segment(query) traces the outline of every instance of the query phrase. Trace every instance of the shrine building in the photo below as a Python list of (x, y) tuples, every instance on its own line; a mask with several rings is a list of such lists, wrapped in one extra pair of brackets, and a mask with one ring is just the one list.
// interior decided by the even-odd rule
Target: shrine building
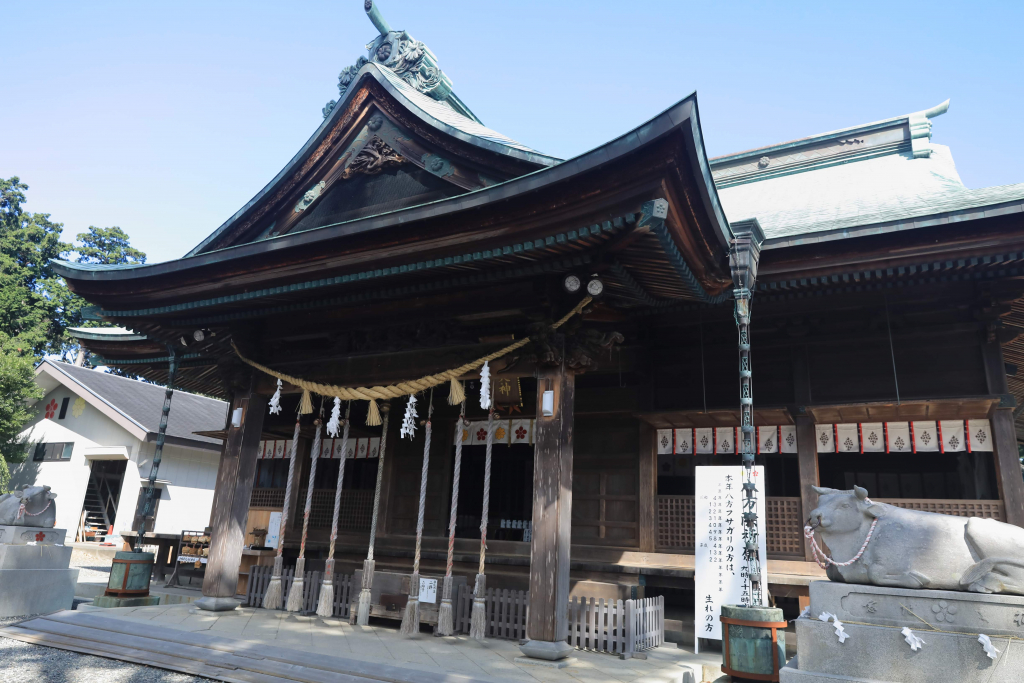
[[(820, 572), (801, 531), (818, 498), (811, 486), (866, 487), (872, 498), (899, 506), (1024, 524), (1024, 485), (1017, 447), (1024, 429), (1024, 346), (1024, 184), (970, 190), (960, 181), (949, 148), (932, 141), (933, 126), (950, 104), (717, 158), (707, 158), (695, 93), (608, 143), (568, 160), (557, 159), (487, 128), (459, 96), (434, 54), (404, 31), (392, 30), (375, 9), (369, 13), (378, 31), (366, 55), (340, 74), (340, 99), (325, 106), (323, 122), (289, 163), (257, 195), (183, 258), (157, 264), (108, 266), (60, 262), (54, 267), (93, 308), (90, 315), (127, 332), (80, 338), (95, 360), (141, 376), (176, 388), (223, 399), (231, 404), (225, 430), (203, 434), (225, 440), (213, 500), (211, 545), (202, 594), (231, 599), (244, 581), (243, 559), (274, 512), (286, 511), (283, 564), (292, 565), (304, 540), (306, 569), (323, 569), (328, 556), (339, 466), (346, 462), (336, 537), (338, 570), (360, 569), (374, 527), (376, 570), (409, 573), (413, 567), (426, 421), (431, 406), (432, 437), (423, 516), (422, 573), (443, 576), (454, 518), (453, 573), (472, 579), (480, 557), (482, 504), (487, 499), (487, 586), (531, 591), (530, 638), (556, 642), (566, 619), (557, 606), (573, 592), (612, 597), (664, 594), (670, 605), (693, 605), (695, 465), (740, 464), (744, 405), (750, 412), (767, 513), (766, 585), (774, 598), (796, 601)], [(337, 387), (352, 391), (349, 444), (317, 432), (331, 413)], [(529, 342), (476, 367), (423, 391), (410, 384), (508, 349), (528, 336)], [(414, 435), (402, 437), (407, 396), (384, 396), (383, 388), (404, 386), (418, 398)], [(740, 340), (734, 315), (737, 292), (750, 304), (749, 338)], [(282, 381), (279, 413), (267, 410), (281, 375), (304, 382)], [(496, 413), (481, 408), (481, 385), (492, 387)], [(493, 448), (489, 491), (483, 488), (487, 439)], [(746, 345), (751, 363), (741, 370), (738, 349)], [(302, 526), (307, 495), (311, 501), (305, 540)], [(305, 394), (313, 412), (296, 417)]]

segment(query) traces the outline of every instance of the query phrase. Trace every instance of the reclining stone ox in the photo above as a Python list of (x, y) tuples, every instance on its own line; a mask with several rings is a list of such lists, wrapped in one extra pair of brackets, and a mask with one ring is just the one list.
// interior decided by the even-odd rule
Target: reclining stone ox
[[(838, 582), (918, 589), (958, 590), (985, 593), (1009, 593), (1024, 595), (1024, 529), (992, 519), (967, 518), (902, 508), (869, 500), (867, 489), (855, 486), (852, 492), (814, 486), (820, 497), (817, 508), (812, 511), (808, 523), (813, 530), (819, 532), (837, 563), (846, 563), (864, 548), (861, 558), (845, 566), (836, 566), (829, 561), (826, 571), (829, 579)], [(875, 529), (865, 547), (865, 541), (876, 519)]]
[(55, 527), (55, 518), (56, 506), (54, 500), (58, 494), (52, 492), (50, 486), (33, 486), (25, 485), (21, 490), (6, 494), (0, 495), (0, 526), (25, 526), (51, 528)]

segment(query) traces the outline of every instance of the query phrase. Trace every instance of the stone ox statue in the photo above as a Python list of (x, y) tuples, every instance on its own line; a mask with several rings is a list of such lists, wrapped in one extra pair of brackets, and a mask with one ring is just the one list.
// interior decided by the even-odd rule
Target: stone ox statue
[(820, 497), (817, 508), (812, 510), (805, 536), (818, 531), (832, 553), (832, 558), (824, 558), (828, 579), (838, 582), (918, 589), (958, 590), (985, 593), (1009, 593), (1024, 595), (1024, 529), (991, 519), (967, 518), (901, 508), (871, 501), (866, 489), (855, 486), (852, 492), (814, 486)]
[(0, 495), (0, 525), (53, 528), (55, 524), (55, 516), (56, 508), (54, 500), (58, 494), (52, 492), (50, 486), (34, 486), (24, 485), (22, 490)]

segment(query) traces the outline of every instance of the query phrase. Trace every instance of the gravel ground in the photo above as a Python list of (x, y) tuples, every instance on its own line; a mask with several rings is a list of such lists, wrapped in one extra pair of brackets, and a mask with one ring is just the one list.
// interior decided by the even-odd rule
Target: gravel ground
[[(6, 683), (203, 683), (212, 679), (204, 678), (126, 662), (25, 643), (17, 640), (0, 637), (0, 678)], [(25, 617), (12, 618), (0, 618), (0, 627), (9, 626), (25, 619)]]

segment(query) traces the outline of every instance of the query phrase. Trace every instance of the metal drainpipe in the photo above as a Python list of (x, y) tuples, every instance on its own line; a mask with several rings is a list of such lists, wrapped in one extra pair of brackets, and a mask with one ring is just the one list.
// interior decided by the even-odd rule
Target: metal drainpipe
[(177, 368), (176, 350), (172, 345), (168, 345), (169, 357), (169, 366), (167, 383), (152, 465), (148, 480), (148, 484), (135, 547), (136, 552), (141, 552), (145, 532), (146, 522), (153, 509), (155, 485), (162, 456), (162, 452), (165, 441), (166, 431), (173, 391), (173, 385)]

